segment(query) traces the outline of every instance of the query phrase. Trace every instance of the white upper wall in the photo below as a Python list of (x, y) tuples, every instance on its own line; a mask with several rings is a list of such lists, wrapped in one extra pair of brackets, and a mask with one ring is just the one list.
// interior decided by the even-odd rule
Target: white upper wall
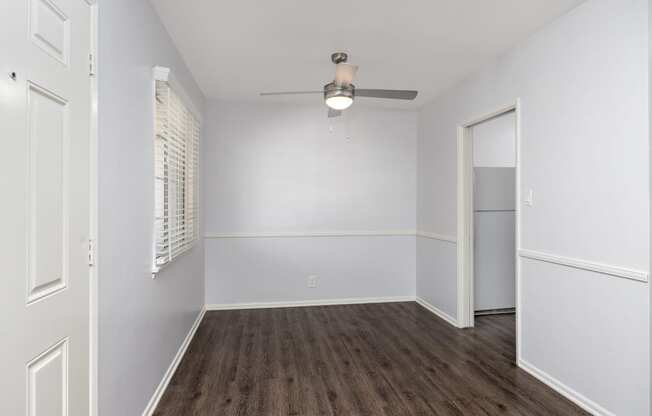
[(416, 221), (416, 112), (372, 109), (357, 106), (346, 112), (342, 118), (327, 119), (325, 106), (270, 104), (263, 105), (215, 102), (210, 101), (205, 125), (210, 134), (206, 141), (204, 160), (205, 228), (207, 233), (261, 233), (399, 230), (414, 230)]
[(647, 0), (595, 0), (586, 3), (552, 24), (519, 47), (422, 110), (419, 124), (419, 229), (449, 235), (456, 234), (456, 130), (459, 125), (521, 99), (522, 111), (522, 191), (534, 189), (534, 207), (524, 209), (522, 215), (522, 247), (567, 255), (573, 257), (648, 270), (648, 183), (647, 8)]
[(154, 149), (153, 88), (152, 67), (157, 66), (169, 67), (197, 108), (203, 109), (204, 97), (147, 0), (112, 0), (99, 2), (99, 175), (99, 387), (99, 409), (102, 416), (141, 415), (203, 306), (204, 281), (203, 276), (203, 241), (198, 241), (197, 246), (165, 268), (154, 280), (151, 275), (154, 212)]
[[(519, 201), (521, 212), (521, 248), (642, 271), (649, 271), (650, 143), (649, 129), (648, 0), (591, 0), (544, 28), (513, 51), (440, 97), (419, 113), (418, 223), (421, 230), (450, 235), (456, 234), (456, 147), (458, 126), (520, 100), (521, 142), (521, 194), (532, 188), (535, 202), (531, 208)], [(600, 414), (648, 416), (650, 412), (649, 284), (529, 259), (521, 258), (520, 295), (521, 355), (525, 361), (564, 386)], [(450, 309), (454, 303), (456, 280), (454, 269), (442, 274), (427, 259), (445, 255), (444, 251), (421, 243), (417, 263), (417, 294), (438, 302), (434, 306)], [(451, 294), (445, 299), (436, 298), (441, 292)]]

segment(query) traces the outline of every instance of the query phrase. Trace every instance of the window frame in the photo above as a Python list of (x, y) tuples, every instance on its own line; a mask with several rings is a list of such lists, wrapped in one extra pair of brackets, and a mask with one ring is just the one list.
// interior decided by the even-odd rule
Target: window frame
[[(199, 173), (202, 119), (192, 101), (181, 86), (171, 75), (170, 68), (156, 66), (153, 70), (152, 96), (153, 114), (153, 203), (152, 275), (153, 279), (164, 268), (193, 248), (200, 236), (199, 195), (200, 190)], [(173, 117), (175, 126), (184, 126), (180, 129), (159, 131), (162, 120), (158, 117), (165, 117), (164, 122), (168, 124)], [(165, 102), (159, 98), (160, 89), (166, 89), (167, 96)], [(170, 109), (176, 110), (175, 114), (171, 115)], [(160, 105), (166, 105), (165, 110), (161, 109)], [(161, 150), (159, 146), (165, 146), (165, 150)], [(182, 225), (177, 222), (181, 217)], [(168, 255), (162, 255), (166, 249)], [(183, 198), (177, 197), (180, 192)]]

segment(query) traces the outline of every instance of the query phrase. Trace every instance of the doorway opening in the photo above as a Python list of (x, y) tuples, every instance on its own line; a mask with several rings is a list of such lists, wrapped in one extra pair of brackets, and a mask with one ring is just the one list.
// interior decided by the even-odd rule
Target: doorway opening
[(458, 130), (458, 320), (461, 328), (475, 327), (475, 317), (488, 315), (511, 314), (515, 316), (516, 346), (516, 358), (520, 357), (519, 280), (519, 269), (518, 252), (520, 231), (519, 210), (520, 166), (519, 147), (520, 143), (519, 104), (515, 103), (461, 125)]

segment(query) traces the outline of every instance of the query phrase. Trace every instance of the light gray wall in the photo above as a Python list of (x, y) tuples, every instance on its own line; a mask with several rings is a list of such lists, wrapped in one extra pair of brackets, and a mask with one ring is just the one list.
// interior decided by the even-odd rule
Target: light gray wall
[[(591, 0), (557, 20), (512, 51), (423, 109), (419, 116), (418, 167), (418, 229), (441, 234), (456, 235), (456, 131), (457, 125), (502, 107), (520, 97), (522, 108), (522, 190), (534, 189), (534, 207), (522, 206), (522, 248), (641, 270), (649, 268), (649, 205), (648, 0)], [(614, 414), (649, 416), (649, 284), (522, 259), (522, 359)], [(443, 293), (455, 297), (455, 268), (436, 269), (423, 259), (455, 255), (454, 250), (433, 245), (418, 248), (417, 295), (435, 298)], [(448, 299), (436, 307), (443, 307), (455, 301)]]
[(591, 272), (543, 262), (522, 261), (521, 295), (522, 345), (524, 359), (615, 415), (647, 416), (649, 412), (648, 313), (647, 285), (634, 281), (601, 275)]
[[(415, 240), (414, 236), (374, 237), (359, 237), (275, 238), (212, 239), (206, 241), (206, 301), (207, 305), (242, 303), (255, 303), (349, 299), (403, 297), (414, 296), (415, 254)], [(307, 278), (310, 274), (318, 276), (317, 288), (307, 288)]]
[[(341, 119), (328, 120), (324, 105), (257, 104), (210, 102), (207, 111), (207, 135), (204, 159), (204, 182), (206, 235), (247, 233), (247, 234), (414, 231), (416, 219), (416, 112), (364, 108), (358, 104)], [(370, 297), (414, 296), (415, 237), (375, 236), (376, 237), (210, 239), (206, 245), (206, 303), (212, 304)], [(307, 289), (308, 275), (318, 275), (318, 288)]]
[(416, 295), (455, 319), (457, 315), (457, 283), (455, 279), (457, 265), (456, 260), (456, 244), (448, 241), (444, 241), (418, 236), (416, 254)]
[(153, 153), (152, 66), (159, 65), (170, 67), (197, 107), (202, 108), (205, 100), (147, 0), (112, 0), (99, 2), (99, 245), (99, 406), (101, 416), (138, 415), (142, 413), (203, 305), (203, 248), (201, 243), (161, 272), (154, 281), (151, 277), (152, 230), (153, 220)]

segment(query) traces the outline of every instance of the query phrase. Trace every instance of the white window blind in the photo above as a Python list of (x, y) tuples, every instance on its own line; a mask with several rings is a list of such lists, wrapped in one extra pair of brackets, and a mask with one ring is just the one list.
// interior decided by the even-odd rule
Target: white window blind
[[(157, 76), (155, 82), (155, 194), (154, 254), (153, 269), (154, 273), (190, 248), (198, 237), (198, 154), (200, 131), (200, 122), (175, 89), (167, 80), (168, 71), (164, 71), (165, 77)], [(157, 67), (159, 74), (162, 69)]]

